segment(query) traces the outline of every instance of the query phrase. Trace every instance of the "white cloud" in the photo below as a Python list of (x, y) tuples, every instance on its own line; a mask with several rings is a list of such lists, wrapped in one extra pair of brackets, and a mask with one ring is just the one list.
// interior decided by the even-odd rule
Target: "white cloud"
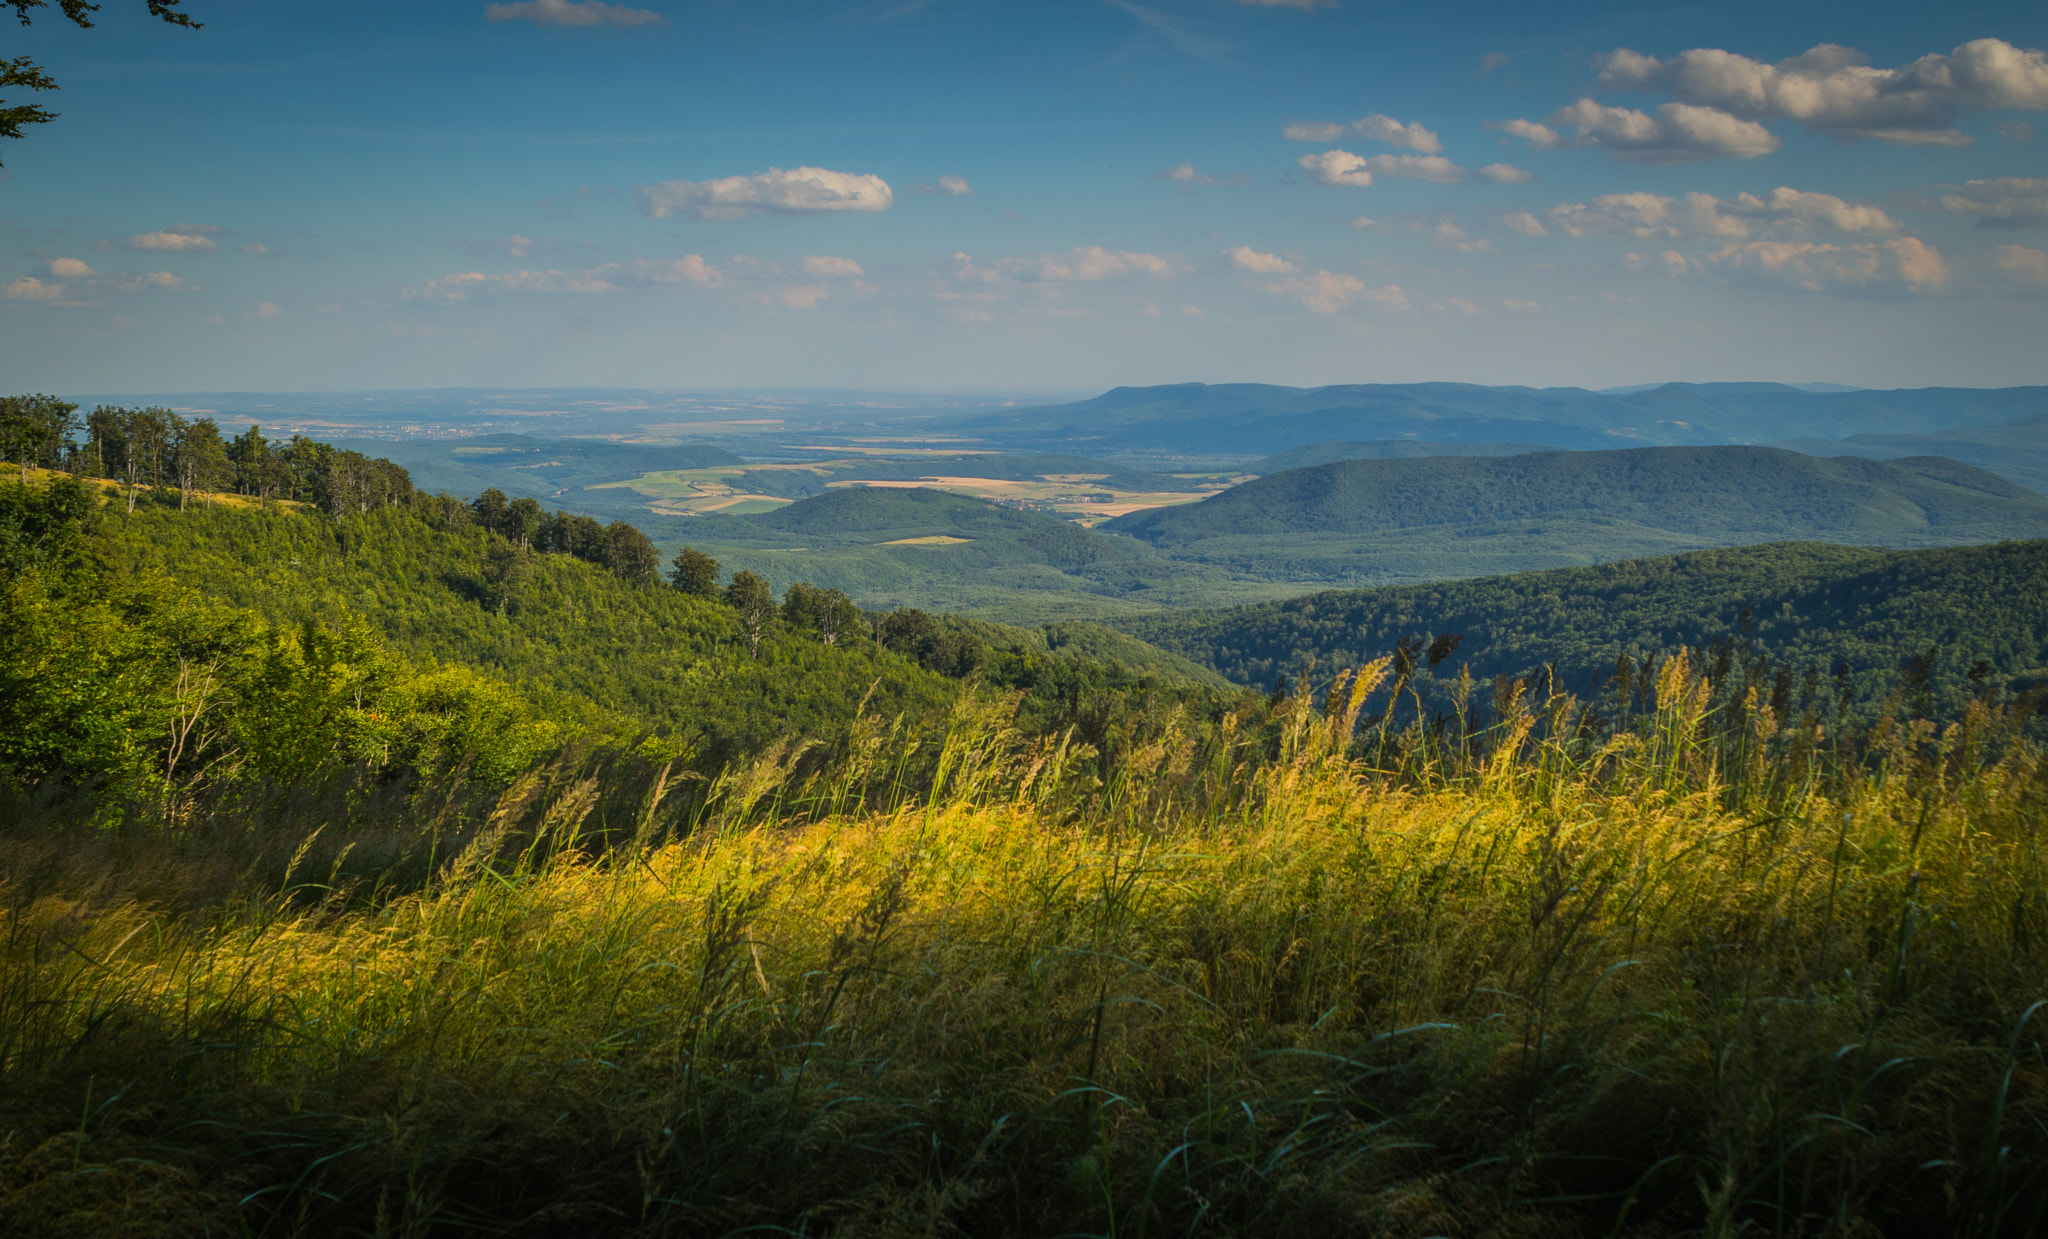
[(2010, 109), (2048, 111), (2048, 55), (1990, 37), (1961, 44), (1948, 55), (1930, 54), (1897, 69), (1873, 69), (1854, 48), (1822, 43), (1799, 56), (1772, 65), (1719, 49), (1691, 49), (1666, 62), (1622, 48), (1602, 60), (1602, 81), (1610, 86), (1667, 91), (1680, 101), (1744, 117), (1789, 119), (1841, 140), (1871, 139), (1907, 145), (1967, 145), (1973, 140), (1953, 126), (1963, 113)]
[[(1488, 126), (1522, 138), (1536, 150), (1567, 146), (1604, 148), (1625, 161), (1655, 163), (1685, 162), (1724, 157), (1752, 158), (1777, 150), (1781, 140), (1762, 125), (1713, 108), (1683, 103), (1660, 104), (1655, 117), (1636, 110), (1602, 105), (1590, 98), (1583, 98), (1540, 123), (1523, 120), (1489, 122)], [(1568, 142), (1561, 131), (1569, 127), (1575, 133)]]
[(1317, 155), (1303, 156), (1296, 162), (1307, 171), (1320, 184), (1368, 187), (1372, 184), (1372, 174), (1367, 168), (1367, 160), (1355, 154), (1341, 150), (1330, 150)]
[(246, 255), (257, 256), (268, 256), (270, 252), (265, 244), (258, 242), (253, 242), (240, 247), (240, 252)]
[(667, 26), (667, 20), (659, 14), (646, 10), (604, 3), (600, 0), (519, 0), (513, 3), (495, 3), (487, 5), (484, 16), (491, 22), (530, 20), (536, 25), (589, 26), (603, 25), (622, 26), (654, 25)]
[(1239, 173), (1220, 178), (1199, 172), (1191, 163), (1182, 163), (1154, 174), (1157, 179), (1189, 185), (1214, 186), (1244, 186), (1252, 183), (1252, 177)]
[(1306, 12), (1311, 12), (1319, 8), (1329, 8), (1334, 9), (1340, 7), (1339, 0), (1234, 0), (1240, 4), (1255, 7), (1282, 8), (1291, 8)]
[(1310, 142), (1330, 142), (1338, 139), (1348, 132), (1376, 141), (1425, 154), (1439, 154), (1443, 148), (1438, 134), (1418, 122), (1402, 123), (1384, 114), (1374, 113), (1348, 123), (1322, 121), (1306, 122), (1292, 122), (1283, 129), (1283, 136), (1291, 140)]
[(1695, 260), (1698, 264), (1752, 274), (1810, 291), (1822, 291), (1832, 286), (1849, 285), (1866, 288), (1876, 284), (1899, 283), (1916, 292), (1932, 292), (1948, 280), (1949, 266), (1937, 249), (1909, 236), (1886, 241), (1843, 245), (1807, 242), (1757, 241), (1728, 243), (1714, 252)]
[(1350, 275), (1319, 270), (1311, 275), (1295, 277), (1265, 284), (1268, 292), (1293, 299), (1317, 314), (1333, 314), (1342, 310), (1352, 298), (1364, 292), (1366, 287), (1362, 281)]
[(881, 177), (870, 174), (854, 174), (807, 166), (786, 170), (775, 168), (749, 176), (735, 176), (699, 182), (678, 180), (637, 187), (642, 212), (658, 220), (678, 213), (706, 220), (730, 220), (761, 212), (790, 213), (888, 210), (893, 204), (893, 192)]
[(806, 310), (815, 308), (818, 302), (829, 297), (829, 289), (816, 285), (807, 285), (780, 289), (775, 296), (787, 307)]
[(830, 256), (807, 256), (802, 261), (802, 271), (811, 276), (850, 278), (864, 276), (864, 271), (856, 260)]
[(273, 302), (263, 301), (250, 311), (245, 312), (245, 318), (275, 319), (283, 316), (285, 312), (282, 307)]
[(1999, 269), (2018, 279), (2037, 284), (2048, 285), (2048, 252), (2017, 245), (2004, 245), (1995, 248), (1993, 252), (1994, 261)]
[(1968, 181), (1957, 192), (1945, 194), (1940, 199), (1943, 206), (1952, 213), (1977, 215), (1980, 228), (2048, 226), (2048, 178), (2027, 178), (2005, 177)]
[(49, 269), (52, 275), (64, 278), (91, 278), (99, 274), (81, 260), (65, 257), (58, 257), (49, 262)]
[(1692, 267), (1686, 256), (1675, 250), (1665, 250), (1660, 255), (1652, 256), (1640, 253), (1625, 254), (1625, 265), (1631, 270), (1643, 270), (1649, 268), (1653, 263), (1663, 269), (1667, 275), (1677, 278), (1687, 274)]
[(130, 237), (123, 247), (131, 251), (149, 251), (183, 253), (215, 252), (219, 247), (209, 234), (217, 234), (222, 230), (188, 226), (180, 226)]
[(1504, 163), (1494, 163), (1477, 168), (1473, 173), (1481, 180), (1496, 183), (1527, 183), (1536, 180), (1533, 172)]
[(67, 286), (60, 283), (46, 283), (37, 277), (24, 275), (0, 288), (0, 295), (10, 300), (63, 300), (67, 295)]
[(1489, 73), (1512, 65), (1512, 57), (1506, 53), (1498, 52), (1490, 52), (1482, 57), (1479, 68), (1482, 74)]
[(144, 275), (126, 283), (124, 287), (135, 288), (153, 288), (172, 289), (186, 286), (186, 281), (168, 271), (161, 271)]
[(1441, 155), (1396, 155), (1382, 154), (1364, 157), (1336, 148), (1317, 155), (1303, 156), (1296, 162), (1320, 184), (1370, 187), (1375, 176), (1425, 180), (1437, 183), (1457, 183), (1464, 178), (1465, 170)]
[(1353, 218), (1349, 221), (1352, 227), (1361, 231), (1374, 229), (1377, 225), (1376, 221), (1370, 217), (1361, 215)]
[(1347, 126), (1338, 122), (1291, 122), (1282, 131), (1284, 137), (1290, 140), (1309, 142), (1327, 142), (1335, 140), (1347, 133)]
[(1512, 311), (1524, 313), (1541, 313), (1541, 304), (1532, 301), (1504, 298), (1501, 302), (1503, 307)]
[(937, 184), (925, 183), (913, 187), (913, 192), (924, 194), (943, 194), (949, 196), (972, 196), (974, 191), (970, 183), (966, 178), (950, 175), (938, 177)]
[(1537, 237), (1549, 236), (1548, 230), (1535, 216), (1526, 210), (1518, 209), (1499, 216), (1499, 222), (1510, 230), (1530, 236)]
[(1466, 170), (1441, 155), (1396, 155), (1378, 154), (1365, 159), (1365, 165), (1369, 171), (1376, 175), (1408, 179), (1416, 179), (1446, 184), (1461, 182)]
[(1293, 263), (1276, 254), (1264, 253), (1254, 250), (1248, 246), (1240, 246), (1226, 252), (1236, 269), (1260, 275), (1292, 275), (1298, 270)]
[[(1776, 236), (1802, 236), (1821, 231), (1855, 234), (1888, 234), (1900, 231), (1900, 225), (1879, 208), (1850, 203), (1835, 196), (1781, 187), (1764, 196), (1745, 193), (1727, 199), (1696, 191), (1679, 198), (1644, 192), (1605, 195), (1586, 203), (1562, 203), (1548, 212), (1551, 226), (1573, 237), (1612, 236), (1643, 240), (1658, 238), (1748, 240)], [(1518, 231), (1529, 232), (1527, 224), (1502, 220)]]
[(1439, 136), (1418, 122), (1404, 124), (1384, 114), (1374, 113), (1354, 121), (1351, 126), (1355, 132), (1366, 138), (1423, 154), (1439, 154), (1443, 148)]

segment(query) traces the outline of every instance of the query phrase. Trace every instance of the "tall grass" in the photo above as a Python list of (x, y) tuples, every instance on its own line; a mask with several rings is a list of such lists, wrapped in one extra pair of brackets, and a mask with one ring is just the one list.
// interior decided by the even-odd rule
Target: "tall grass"
[(702, 785), (610, 753), (566, 752), (492, 798), (451, 786), (235, 811), (154, 833), (17, 830), (0, 855), (0, 1228), (21, 1234), (1597, 1235), (2027, 1235), (2048, 1226), (2048, 922), (2043, 763), (2012, 712), (1987, 699), (1954, 726), (1884, 723), (1850, 753), (1809, 719), (1786, 728), (1754, 694), (1729, 702), (1683, 657), (1664, 664), (1639, 713), (1618, 721), (1568, 697), (1503, 686), (1496, 723), (1391, 718), (1403, 678), (1385, 661), (1216, 728), (1167, 721), (1106, 761), (1071, 738), (1020, 735), (997, 706), (962, 704), (939, 752), (919, 754), (870, 717), (822, 758), (788, 745)]

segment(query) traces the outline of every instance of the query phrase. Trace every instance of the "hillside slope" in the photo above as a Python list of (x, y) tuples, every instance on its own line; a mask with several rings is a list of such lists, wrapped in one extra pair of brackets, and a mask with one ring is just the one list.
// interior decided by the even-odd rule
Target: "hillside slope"
[(474, 528), (439, 529), (408, 510), (388, 509), (343, 524), (288, 510), (142, 508), (131, 517), (109, 510), (102, 519), (96, 551), (113, 574), (160, 574), (219, 602), (252, 610), (281, 625), (358, 613), (418, 663), (458, 662), (492, 672), (561, 713), (596, 722), (589, 705), (627, 726), (702, 737), (707, 752), (752, 750), (784, 734), (818, 734), (848, 719), (871, 688), (870, 708), (885, 715), (941, 713), (958, 693), (954, 684), (872, 644), (830, 648), (803, 634), (771, 630), (754, 659), (733, 609), (664, 587), (630, 585), (602, 568), (564, 555), (535, 555), (504, 614), (489, 604), (486, 560), (494, 536)]
[(1549, 452), (1509, 457), (1345, 461), (1269, 475), (1194, 504), (1134, 513), (1107, 526), (1161, 545), (1226, 536), (1346, 533), (1566, 516), (1623, 521), (1709, 542), (1806, 537), (1906, 545), (2048, 535), (2048, 498), (1964, 464), (1930, 456), (1881, 463), (1853, 457), (1821, 459), (1767, 447), (1643, 448), (1589, 453)]
[[(1458, 633), (1464, 640), (1444, 672), (1466, 663), (1476, 677), (1526, 674), (1548, 664), (1575, 690), (1612, 671), (1623, 653), (1636, 662), (1682, 645), (1698, 649), (1743, 636), (1746, 611), (1750, 635), (1774, 660), (1830, 678), (1844, 662), (1865, 702), (1898, 688), (1907, 659), (1934, 651), (1931, 673), (1949, 711), (1978, 685), (2022, 689), (2048, 683), (2048, 540), (1902, 552), (1811, 543), (1784, 543), (1430, 585), (1323, 593), (1282, 603), (1125, 621), (1120, 628), (1207, 665), (1240, 683), (1266, 686), (1279, 674), (1356, 665), (1411, 637)], [(1973, 684), (1968, 675), (1980, 660), (1986, 664)]]

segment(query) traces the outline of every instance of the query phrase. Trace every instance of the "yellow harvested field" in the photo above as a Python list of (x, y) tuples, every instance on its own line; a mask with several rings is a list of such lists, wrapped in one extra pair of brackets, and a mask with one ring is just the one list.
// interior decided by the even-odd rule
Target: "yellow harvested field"
[(971, 543), (973, 539), (947, 535), (933, 535), (893, 540), (877, 544), (883, 546), (945, 546)]

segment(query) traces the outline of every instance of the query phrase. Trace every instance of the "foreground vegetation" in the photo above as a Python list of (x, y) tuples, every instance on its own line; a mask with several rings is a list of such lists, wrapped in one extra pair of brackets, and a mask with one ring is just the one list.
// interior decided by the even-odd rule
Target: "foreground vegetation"
[[(1796, 685), (1754, 643), (1654, 653), (1579, 698), (1554, 674), (1475, 680), (1449, 633), (1332, 674), (1303, 665), (1273, 696), (1168, 683), (1086, 657), (1124, 648), (1064, 629), (1020, 645), (997, 626), (902, 612), (827, 634), (829, 591), (768, 588), (681, 555), (672, 585), (634, 580), (568, 549), (491, 579), (521, 545), (429, 498), (352, 514), (119, 500), (61, 481), (0, 501), (0, 1233), (163, 1235), (1630, 1235), (2032, 1235), (2048, 1223), (2048, 766), (2031, 730), (2041, 696), (1985, 676), (1957, 703), (1917, 681), (1867, 712), (1850, 684)], [(638, 682), (652, 666), (675, 667), (688, 691)]]
[(1569, 700), (1511, 704), (1503, 728), (1478, 738), (1350, 729), (1386, 686), (1384, 662), (1334, 686), (1320, 711), (1305, 693), (1212, 726), (1165, 727), (1106, 772), (1067, 739), (1020, 735), (996, 707), (963, 705), (918, 787), (872, 777), (902, 760), (876, 718), (856, 725), (834, 763), (801, 777), (785, 753), (732, 770), (701, 795), (677, 796), (664, 768), (594, 749), (558, 752), (493, 796), (462, 780), (379, 790), (346, 772), (166, 821), (136, 808), (121, 828), (34, 811), (0, 843), (6, 953), (0, 959), (0, 1226), (16, 1233), (1056, 1234), (2032, 1234), (2044, 1221), (2048, 1080), (2039, 1007), (2048, 990), (2041, 757), (1991, 702), (1939, 736), (1926, 724), (1880, 728), (1857, 757), (1759, 707), (1710, 714), (1708, 688), (1682, 657), (1660, 667), (1649, 713), (1596, 741)]

